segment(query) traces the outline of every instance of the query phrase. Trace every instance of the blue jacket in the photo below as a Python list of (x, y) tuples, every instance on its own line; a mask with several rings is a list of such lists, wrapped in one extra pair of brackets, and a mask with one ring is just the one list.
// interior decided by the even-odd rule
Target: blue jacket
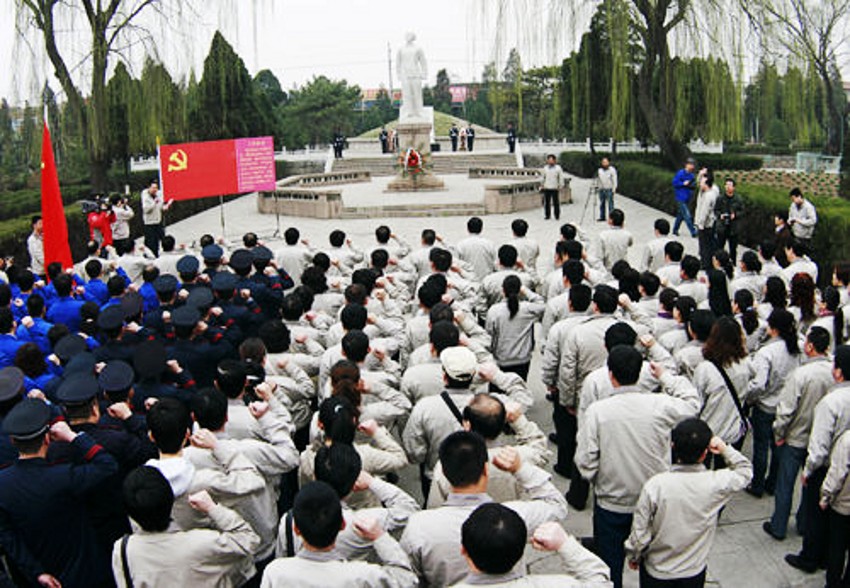
[(145, 314), (159, 307), (159, 300), (152, 283), (146, 282), (139, 288), (139, 293), (143, 299), (143, 310)]
[(10, 334), (0, 334), (0, 369), (14, 365), (15, 357), (17, 351), (25, 342)]
[[(695, 177), (693, 173), (687, 172), (683, 167), (674, 177), (672, 182), (677, 202), (688, 202), (694, 194), (694, 187)], [(684, 185), (686, 181), (688, 185)]]
[(70, 297), (56, 298), (47, 312), (46, 320), (54, 324), (65, 324), (73, 334), (79, 332), (82, 320), (80, 314), (84, 301), (74, 299)]
[(107, 286), (101, 279), (94, 279), (86, 283), (84, 297), (86, 301), (92, 301), (98, 304), (98, 306), (103, 306), (109, 299), (109, 294)]
[(30, 329), (21, 324), (18, 326), (16, 334), (19, 340), (23, 342), (32, 342), (37, 344), (39, 348), (45, 355), (49, 355), (52, 351), (48, 336), (48, 332), (54, 325), (40, 317), (33, 317), (34, 324)]

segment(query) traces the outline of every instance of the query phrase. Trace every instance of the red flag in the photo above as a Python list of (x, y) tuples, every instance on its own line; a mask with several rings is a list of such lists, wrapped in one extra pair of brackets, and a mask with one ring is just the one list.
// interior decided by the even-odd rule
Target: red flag
[(44, 252), (44, 267), (53, 262), (60, 262), (67, 269), (73, 265), (68, 236), (67, 224), (60, 190), (58, 177), (49, 129), (45, 120), (43, 126), (42, 160), (41, 167), (41, 186)]

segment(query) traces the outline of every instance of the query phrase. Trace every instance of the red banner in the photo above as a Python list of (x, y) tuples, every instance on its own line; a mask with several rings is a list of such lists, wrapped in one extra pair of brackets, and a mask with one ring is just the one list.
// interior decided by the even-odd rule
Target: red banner
[(61, 196), (57, 170), (52, 145), (50, 132), (45, 119), (43, 126), (43, 134), (41, 170), (41, 184), (44, 264), (45, 269), (51, 262), (61, 262), (64, 269), (72, 267), (73, 263), (70, 250), (65, 212)]
[(275, 189), (275, 172), (273, 138), (269, 137), (239, 139), (169, 145), (161, 145), (159, 155), (163, 194), (166, 199), (183, 200), (258, 191), (266, 191)]

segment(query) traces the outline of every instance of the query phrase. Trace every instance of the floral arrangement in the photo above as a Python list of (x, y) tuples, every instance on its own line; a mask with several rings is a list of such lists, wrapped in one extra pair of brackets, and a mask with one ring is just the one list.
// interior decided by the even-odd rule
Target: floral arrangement
[(409, 174), (415, 176), (424, 173), (425, 169), (424, 164), (424, 157), (415, 149), (411, 147), (406, 150), (399, 158), (399, 163), (402, 169), (402, 173), (405, 177)]

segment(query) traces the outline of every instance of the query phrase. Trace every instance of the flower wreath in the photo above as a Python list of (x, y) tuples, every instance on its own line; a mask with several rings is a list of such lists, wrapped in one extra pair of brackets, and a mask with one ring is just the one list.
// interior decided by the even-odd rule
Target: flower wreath
[(409, 148), (403, 157), (403, 167), (405, 173), (417, 174), (423, 172), (423, 164), (422, 157), (417, 150), (413, 148)]

